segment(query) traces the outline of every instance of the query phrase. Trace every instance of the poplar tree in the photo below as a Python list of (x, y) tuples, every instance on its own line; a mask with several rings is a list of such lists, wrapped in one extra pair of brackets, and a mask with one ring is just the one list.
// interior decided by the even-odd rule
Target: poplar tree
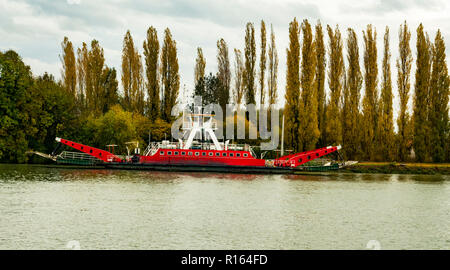
[(234, 103), (239, 106), (242, 104), (242, 100), (244, 96), (245, 92), (244, 85), (243, 86), (244, 71), (244, 67), (242, 55), (241, 51), (237, 49), (234, 49), (235, 56), (234, 71), (235, 75), (234, 76), (234, 82), (233, 101)]
[(379, 105), (378, 128), (378, 159), (385, 161), (392, 161), (396, 158), (395, 147), (395, 138), (393, 122), (393, 108), (392, 101), (393, 97), (392, 88), (391, 71), (390, 58), (391, 56), (389, 44), (389, 28), (386, 27), (384, 38), (384, 50), (382, 66), (381, 95)]
[(88, 54), (88, 84), (87, 95), (88, 109), (96, 115), (100, 114), (102, 109), (101, 104), (102, 97), (104, 96), (101, 77), (102, 77), (103, 70), (105, 61), (104, 55), (104, 51), (97, 40), (93, 40), (91, 43), (91, 48)]
[(159, 107), (160, 101), (159, 78), (159, 43), (156, 29), (154, 27), (150, 27), (147, 32), (147, 38), (143, 43), (145, 62), (145, 71), (147, 79), (146, 85), (148, 98), (147, 105), (148, 110), (147, 113), (148, 117), (153, 121), (155, 121), (159, 115), (160, 108)]
[(329, 57), (328, 76), (328, 83), (330, 91), (330, 100), (327, 106), (326, 115), (326, 126), (325, 130), (326, 134), (326, 142), (333, 145), (338, 145), (342, 143), (342, 133), (341, 110), (341, 96), (344, 80), (345, 69), (343, 55), (343, 44), (340, 31), (337, 25), (333, 33), (333, 29), (327, 24), (327, 30), (329, 38), (329, 48), (328, 53)]
[(173, 120), (171, 114), (172, 108), (176, 105), (176, 101), (178, 96), (180, 84), (179, 69), (177, 54), (176, 42), (173, 38), (169, 28), (166, 28), (164, 41), (161, 54), (161, 74), (162, 96), (162, 118), (169, 122)]
[(227, 45), (224, 39), (220, 39), (217, 43), (217, 53), (218, 71), (217, 76), (221, 83), (221, 87), (219, 89), (221, 93), (216, 94), (221, 97), (220, 100), (220, 104), (224, 112), (229, 99), (230, 93), (231, 75), (231, 71)]
[(124, 38), (123, 44), (122, 61), (122, 83), (124, 90), (125, 108), (131, 111), (143, 112), (144, 102), (144, 98), (143, 87), (144, 83), (143, 74), (143, 68), (140, 55), (137, 49), (134, 45), (132, 37), (129, 30), (128, 30)]
[(377, 76), (378, 72), (377, 61), (376, 32), (372, 25), (368, 25), (366, 31), (363, 31), (364, 45), (364, 70), (365, 94), (363, 100), (363, 129), (362, 143), (365, 159), (370, 160), (374, 160), (375, 156), (376, 137), (377, 115), (378, 106), (377, 81), (378, 83)]
[(100, 108), (102, 113), (107, 113), (114, 105), (118, 104), (118, 88), (117, 73), (115, 68), (104, 67), (101, 78), (101, 83), (102, 91), (103, 95), (100, 100), (101, 102)]
[(87, 44), (83, 41), (82, 48), (78, 48), (77, 53), (77, 65), (78, 87), (78, 93), (77, 97), (79, 109), (80, 111), (84, 111), (87, 105), (86, 102), (86, 93), (88, 77), (88, 72), (89, 68), (88, 66), (89, 62), (88, 57), (89, 59)]
[(318, 120), (317, 89), (315, 86), (316, 61), (317, 61), (314, 41), (311, 26), (307, 20), (304, 20), (302, 24), (302, 43), (301, 54), (302, 52), (301, 61), (301, 76), (300, 74), (301, 95), (299, 105), (299, 132), (298, 130), (299, 138), (299, 151), (309, 150), (313, 150), (316, 146), (320, 133), (318, 126)]
[(430, 129), (428, 121), (428, 106), (429, 96), (430, 68), (430, 46), (428, 38), (423, 29), (423, 25), (421, 23), (417, 29), (417, 42), (416, 46), (417, 50), (416, 70), (415, 79), (415, 90), (413, 111), (414, 131), (414, 142), (413, 142), (415, 154), (417, 161), (422, 162), (426, 161), (428, 156), (428, 141), (430, 133)]
[(194, 79), (194, 83), (196, 86), (201, 78), (202, 80), (205, 76), (206, 59), (204, 57), (203, 53), (202, 48), (198, 47), (197, 50), (197, 55), (195, 68), (194, 73), (195, 78)]
[(343, 127), (343, 144), (346, 157), (350, 159), (356, 159), (360, 157), (361, 153), (361, 114), (359, 110), (362, 84), (363, 80), (359, 62), (359, 50), (357, 36), (353, 29), (349, 28), (348, 30), (347, 45), (347, 59), (348, 65), (346, 79), (346, 88), (344, 92)]
[(268, 94), (268, 102), (269, 106), (277, 103), (277, 87), (278, 65), (278, 55), (275, 42), (275, 36), (272, 25), (271, 28), (271, 34), (270, 43), (268, 49), (268, 76), (267, 80)]
[(449, 90), (450, 80), (446, 63), (445, 44), (439, 29), (436, 34), (433, 51), (431, 80), (430, 85), (430, 102), (429, 113), (431, 132), (431, 141), (430, 145), (431, 155), (433, 162), (444, 162), (446, 159), (446, 150), (445, 148), (448, 141), (449, 131), (450, 126), (448, 105), (449, 101)]
[(266, 60), (266, 30), (265, 23), (262, 19), (261, 22), (261, 40), (260, 67), (259, 79), (260, 87), (260, 106), (262, 109), (264, 102), (265, 104), (265, 88), (264, 90), (265, 80)]
[(64, 88), (68, 93), (74, 97), (76, 97), (77, 78), (76, 69), (76, 62), (74, 50), (72, 43), (66, 36), (61, 44), (63, 54), (60, 58), (62, 65), (62, 80)]
[(245, 44), (245, 48), (244, 55), (245, 53), (244, 75), (243, 82), (246, 95), (246, 104), (256, 104), (255, 97), (255, 70), (256, 56), (255, 33), (254, 27), (252, 23), (247, 23), (246, 29)]
[(325, 146), (325, 125), (326, 127), (325, 118), (326, 101), (325, 84), (326, 58), (326, 51), (324, 41), (324, 36), (322, 26), (319, 21), (315, 28), (315, 42), (314, 40), (316, 55), (315, 85), (317, 94), (317, 104), (318, 126), (320, 133), (318, 144), (320, 146)]
[(289, 47), (287, 51), (286, 87), (285, 98), (286, 102), (284, 110), (285, 120), (285, 127), (284, 142), (286, 146), (296, 151), (300, 148), (298, 141), (299, 139), (299, 108), (300, 86), (299, 74), (300, 70), (300, 43), (299, 39), (300, 27), (295, 17), (289, 26)]
[(411, 33), (408, 28), (406, 21), (400, 26), (399, 37), (399, 57), (397, 60), (397, 84), (400, 102), (400, 111), (397, 119), (398, 133), (398, 156), (401, 161), (405, 161), (408, 157), (408, 146), (409, 142), (412, 138), (412, 125), (409, 113), (408, 112), (408, 108), (410, 85), (410, 75), (412, 63), (413, 62), (410, 44)]

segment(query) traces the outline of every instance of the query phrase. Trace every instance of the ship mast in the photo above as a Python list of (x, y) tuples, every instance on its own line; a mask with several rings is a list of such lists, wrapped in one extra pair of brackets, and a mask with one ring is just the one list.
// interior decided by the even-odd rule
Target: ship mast
[(188, 133), (188, 137), (182, 148), (187, 150), (191, 148), (193, 142), (197, 134), (199, 134), (202, 136), (207, 137), (208, 134), (214, 144), (216, 150), (223, 150), (223, 149), (218, 140), (214, 132), (217, 128), (217, 124), (214, 120), (212, 114), (203, 114), (201, 106), (198, 106), (198, 113), (192, 113), (186, 116), (185, 116), (183, 111), (183, 124), (182, 129)]

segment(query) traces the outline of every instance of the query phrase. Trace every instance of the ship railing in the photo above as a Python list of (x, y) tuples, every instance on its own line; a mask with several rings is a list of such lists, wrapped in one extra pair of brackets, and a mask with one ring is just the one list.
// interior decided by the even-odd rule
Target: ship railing
[(63, 151), (58, 157), (62, 159), (79, 160), (94, 161), (98, 161), (98, 158), (95, 157), (88, 154), (79, 152), (75, 152)]
[(155, 142), (151, 142), (147, 147), (143, 154), (145, 155), (143, 156), (149, 156), (154, 155), (157, 151), (157, 150), (161, 148), (161, 143)]

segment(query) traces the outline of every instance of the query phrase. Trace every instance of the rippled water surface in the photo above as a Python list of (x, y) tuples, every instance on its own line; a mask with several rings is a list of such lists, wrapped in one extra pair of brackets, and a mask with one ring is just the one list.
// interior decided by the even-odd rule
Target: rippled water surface
[(179, 173), (136, 171), (80, 170), (21, 165), (0, 165), (0, 249), (66, 249), (67, 243), (72, 240), (78, 241), (82, 249), (365, 249), (369, 240), (377, 240), (383, 249), (450, 249), (450, 176), (344, 174), (304, 175), (300, 176)]

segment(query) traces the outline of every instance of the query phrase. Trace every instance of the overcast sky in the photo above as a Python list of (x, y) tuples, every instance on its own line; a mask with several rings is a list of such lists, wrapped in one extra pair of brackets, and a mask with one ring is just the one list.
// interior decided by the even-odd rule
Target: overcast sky
[[(378, 33), (378, 60), (380, 68), (382, 56), (382, 41), (385, 27), (389, 26), (391, 30), (391, 57), (394, 91), (396, 95), (396, 77), (395, 60), (398, 55), (398, 35), (399, 25), (406, 19), (412, 31), (412, 47), (414, 58), (416, 53), (415, 49), (416, 29), (421, 21), (433, 41), (437, 29), (441, 29), (447, 45), (447, 57), (449, 53), (448, 39), (450, 35), (450, 4), (443, 0), (348, 0), (344, 1), (328, 0), (285, 0), (271, 1), (227, 0), (223, 1), (197, 0), (137, 0), (133, 1), (115, 0), (0, 0), (0, 50), (14, 49), (22, 56), (26, 64), (30, 65), (34, 74), (39, 75), (46, 71), (53, 74), (59, 79), (61, 66), (58, 56), (61, 52), (60, 44), (64, 36), (68, 37), (78, 49), (83, 41), (88, 43), (93, 39), (98, 39), (105, 52), (106, 64), (116, 68), (120, 74), (122, 39), (128, 28), (141, 52), (144, 39), (149, 26), (156, 27), (161, 42), (164, 30), (168, 26), (177, 44), (182, 88), (192, 89), (194, 68), (197, 47), (202, 47), (206, 58), (206, 68), (208, 73), (217, 71), (216, 52), (216, 43), (219, 38), (224, 38), (230, 48), (230, 56), (234, 57), (233, 48), (244, 49), (245, 23), (254, 21), (258, 42), (259, 36), (260, 19), (264, 19), (268, 26), (273, 25), (279, 57), (279, 96), (283, 98), (285, 87), (286, 51), (288, 44), (288, 24), (295, 16), (299, 22), (306, 18), (313, 24), (319, 19), (323, 25), (329, 24), (334, 26), (338, 23), (344, 38), (348, 27), (354, 28), (359, 35), (360, 53), (362, 57), (362, 30), (369, 24), (374, 24)], [(395, 96), (394, 104), (397, 112), (398, 100)], [(414, 82), (414, 72), (411, 77)]]

